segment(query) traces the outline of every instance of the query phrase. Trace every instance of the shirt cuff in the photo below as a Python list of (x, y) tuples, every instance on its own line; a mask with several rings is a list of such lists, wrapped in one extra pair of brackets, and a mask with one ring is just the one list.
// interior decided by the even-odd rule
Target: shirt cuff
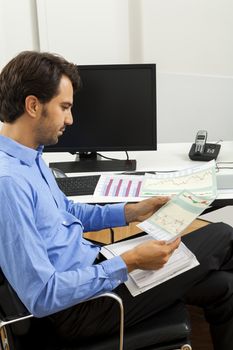
[(112, 288), (114, 289), (119, 285), (124, 282), (127, 281), (128, 277), (128, 272), (126, 264), (120, 256), (117, 256), (110, 259), (101, 262), (102, 267), (105, 272), (109, 277)]
[(120, 226), (124, 226), (127, 224), (126, 221), (125, 216), (125, 212), (124, 207), (125, 209), (125, 203), (115, 203), (117, 204), (112, 204), (109, 206), (110, 212), (110, 220), (112, 228), (114, 225), (115, 227)]

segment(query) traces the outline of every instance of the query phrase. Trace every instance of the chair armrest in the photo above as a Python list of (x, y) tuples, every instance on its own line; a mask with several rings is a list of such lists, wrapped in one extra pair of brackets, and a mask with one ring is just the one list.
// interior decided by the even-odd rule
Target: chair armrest
[[(21, 326), (17, 327), (17, 325), (14, 326), (14, 333), (19, 335), (26, 334), (29, 328), (30, 323), (26, 320), (33, 317), (20, 300), (15, 292), (7, 281), (4, 275), (4, 279), (2, 279), (0, 287), (0, 329), (7, 325), (16, 323), (21, 321), (25, 321), (20, 324)], [(119, 346), (119, 350), (123, 350), (124, 325), (124, 309), (122, 299), (116, 294), (112, 292), (106, 292), (86, 300), (85, 302), (95, 299), (105, 297), (111, 298), (115, 300), (118, 304), (120, 309), (120, 331)]]
[(85, 301), (87, 301), (103, 297), (108, 297), (113, 299), (119, 304), (120, 312), (120, 331), (119, 346), (119, 350), (123, 350), (124, 329), (124, 308), (122, 299), (116, 293), (112, 292), (106, 292), (101, 294), (100, 294), (89, 299)]

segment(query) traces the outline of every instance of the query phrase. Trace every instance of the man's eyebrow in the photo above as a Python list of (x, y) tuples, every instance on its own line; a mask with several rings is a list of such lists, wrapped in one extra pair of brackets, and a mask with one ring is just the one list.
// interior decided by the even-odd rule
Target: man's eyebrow
[(71, 107), (73, 106), (73, 103), (64, 101), (65, 102), (61, 102), (61, 104), (62, 106)]

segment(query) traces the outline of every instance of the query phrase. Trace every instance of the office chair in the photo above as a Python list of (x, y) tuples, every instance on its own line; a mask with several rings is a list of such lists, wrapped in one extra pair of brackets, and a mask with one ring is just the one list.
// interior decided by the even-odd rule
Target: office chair
[(48, 320), (41, 318), (34, 318), (27, 310), (11, 287), (1, 270), (0, 271), (0, 329), (2, 344), (0, 342), (0, 349), (7, 350), (81, 350), (116, 350), (120, 349), (131, 350), (170, 350), (172, 349), (191, 350), (189, 336), (191, 332), (189, 318), (185, 306), (182, 302), (178, 302), (174, 305), (143, 322), (124, 331), (124, 310), (122, 301), (120, 297), (113, 293), (104, 293), (94, 298), (107, 297), (111, 297), (118, 303), (120, 310), (119, 334), (104, 337), (104, 339), (91, 339), (84, 342), (80, 340), (80, 344), (75, 346), (68, 344), (64, 344), (60, 339), (58, 340), (53, 330), (49, 328), (46, 322)]

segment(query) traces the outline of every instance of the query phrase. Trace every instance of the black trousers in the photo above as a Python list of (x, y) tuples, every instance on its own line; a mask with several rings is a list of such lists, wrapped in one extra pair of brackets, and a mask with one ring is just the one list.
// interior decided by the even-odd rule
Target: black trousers
[[(125, 328), (129, 327), (166, 308), (177, 300), (184, 300), (186, 303), (199, 306), (203, 308), (206, 318), (209, 323), (215, 350), (233, 350), (233, 228), (223, 223), (219, 223), (206, 226), (193, 232), (181, 239), (196, 256), (200, 263), (200, 265), (153, 288), (133, 298), (124, 284), (115, 289), (115, 292), (122, 297), (124, 303), (125, 315)], [(117, 303), (107, 298), (101, 298), (85, 303), (85, 302), (55, 314), (49, 317), (61, 337), (74, 340), (85, 337), (108, 334), (118, 331), (119, 327), (118, 307)]]

